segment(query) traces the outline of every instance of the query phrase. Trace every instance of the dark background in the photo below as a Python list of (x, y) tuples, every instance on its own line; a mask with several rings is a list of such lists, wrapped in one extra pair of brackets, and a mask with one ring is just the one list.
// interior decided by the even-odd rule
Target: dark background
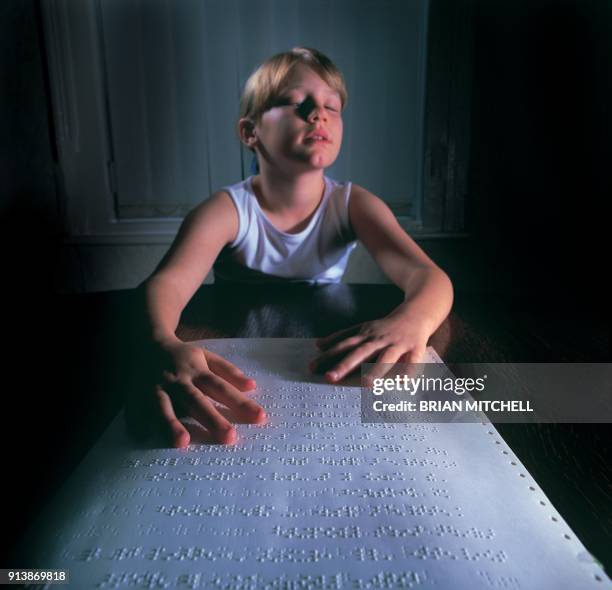
[(607, 289), (604, 284), (609, 266), (609, 220), (606, 214), (612, 186), (610, 179), (610, 105), (612, 101), (612, 2), (590, 0), (503, 0), (481, 0), (475, 3), (474, 38), (474, 61), (468, 227), (474, 232), (479, 246), (489, 251), (494, 264), (491, 272), (502, 272), (505, 264), (529, 293), (597, 308), (604, 318), (609, 318)]
[[(456, 293), (458, 305), (467, 300), (474, 306), (493, 307), (502, 323), (507, 292), (503, 285), (513, 284), (527, 307), (555, 310), (557, 322), (553, 328), (564, 336), (564, 356), (555, 359), (554, 346), (549, 360), (610, 360), (609, 261), (607, 204), (610, 197), (610, 106), (612, 102), (612, 4), (606, 0), (476, 0), (473, 4), (473, 47), (470, 146), (466, 214), (469, 247), (454, 266), (444, 270), (466, 289)], [(104, 315), (90, 316), (85, 300), (55, 294), (53, 278), (61, 236), (61, 210), (54, 173), (56, 159), (41, 38), (39, 9), (37, 0), (6, 0), (0, 3), (0, 171), (2, 182), (0, 205), (3, 288), (2, 439), (5, 477), (16, 483), (5, 485), (5, 503), (13, 513), (3, 525), (1, 556), (40, 507), (43, 499), (58, 483), (53, 464), (71, 452), (75, 417), (93, 410), (87, 397), (110, 377), (97, 360), (104, 352), (104, 335), (120, 321), (111, 304)], [(487, 276), (471, 285), (465, 282), (474, 261), (469, 253), (479, 256), (479, 272)], [(91, 361), (87, 366), (74, 367), (86, 333)], [(451, 241), (436, 244), (436, 251), (455, 248)]]

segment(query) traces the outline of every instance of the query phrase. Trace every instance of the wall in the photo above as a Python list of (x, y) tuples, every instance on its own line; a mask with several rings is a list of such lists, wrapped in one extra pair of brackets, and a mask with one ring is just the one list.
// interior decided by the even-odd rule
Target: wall
[[(112, 290), (134, 287), (147, 277), (153, 270), (167, 248), (167, 244), (104, 245), (72, 244), (61, 239), (62, 214), (55, 183), (52, 129), (49, 125), (43, 58), (40, 42), (36, 1), (11, 0), (0, 4), (0, 26), (2, 30), (2, 60), (0, 71), (4, 91), (0, 117), (2, 128), (2, 174), (4, 187), (1, 195), (0, 212), (3, 222), (3, 251), (9, 255), (5, 265), (6, 273), (15, 289), (15, 296), (23, 303), (26, 292), (39, 303), (44, 293), (65, 293)], [(474, 289), (481, 275), (477, 267), (467, 269), (464, 261), (468, 260), (465, 240), (445, 240), (441, 243), (434, 240), (421, 243), (440, 264), (450, 272), (458, 285)], [(351, 260), (346, 277), (347, 282), (387, 282), (385, 278), (364, 249), (359, 247)]]
[[(467, 225), (473, 239), (422, 240), (424, 249), (449, 272), (459, 289), (477, 293), (531, 293), (585, 300), (603, 298), (601, 271), (607, 265), (607, 219), (603, 209), (609, 194), (608, 165), (610, 127), (612, 36), (612, 6), (603, 0), (474, 0), (470, 168), (466, 200)], [(0, 110), (2, 190), (0, 196), (5, 276), (13, 294), (121, 289), (135, 286), (151, 272), (166, 249), (166, 245), (100, 246), (63, 244), (58, 248), (62, 212), (57, 201), (43, 70), (34, 1), (12, 0), (0, 3), (0, 80), (3, 90)], [(346, 278), (354, 283), (384, 280), (365, 252), (357, 251)]]

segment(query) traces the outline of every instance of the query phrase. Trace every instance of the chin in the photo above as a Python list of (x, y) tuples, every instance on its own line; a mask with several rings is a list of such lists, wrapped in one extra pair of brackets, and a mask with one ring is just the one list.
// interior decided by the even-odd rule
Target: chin
[(295, 162), (300, 168), (310, 170), (316, 170), (328, 168), (336, 161), (337, 155), (331, 156), (330, 154), (316, 153), (312, 153), (303, 158), (299, 163)]
[(322, 169), (327, 168), (332, 165), (335, 161), (337, 157), (331, 157), (321, 154), (317, 154), (310, 158), (310, 165), (318, 169)]

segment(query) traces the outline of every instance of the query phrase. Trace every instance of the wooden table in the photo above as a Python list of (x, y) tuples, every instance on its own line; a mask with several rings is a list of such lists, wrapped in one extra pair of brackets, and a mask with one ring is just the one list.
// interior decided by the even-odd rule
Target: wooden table
[[(69, 342), (50, 350), (39, 368), (49, 383), (53, 374), (59, 377), (61, 392), (50, 397), (42, 387), (34, 405), (29, 398), (14, 398), (9, 413), (28, 412), (30, 433), (43, 433), (45, 445), (39, 445), (35, 471), (22, 458), (27, 451), (18, 448), (8, 466), (22, 484), (9, 489), (8, 501), (15, 505), (14, 517), (7, 520), (2, 549), (10, 549), (12, 537), (19, 535), (96, 440), (124, 402), (125, 378), (136, 355), (133, 335), (139, 319), (139, 293), (135, 290), (60, 297), (44, 311), (55, 319), (46, 326), (69, 336)], [(177, 334), (185, 340), (227, 337), (319, 337), (360, 322), (384, 316), (403, 299), (402, 292), (390, 285), (340, 285), (320, 287), (296, 286), (202, 286), (185, 311)], [(579, 318), (546, 301), (513, 301), (497, 298), (483, 299), (458, 293), (452, 313), (429, 341), (446, 362), (611, 362), (609, 328), (583, 309)], [(589, 550), (612, 573), (612, 471), (610, 425), (550, 424), (539, 425), (499, 424), (495, 426)], [(4, 433), (8, 445), (20, 430), (18, 425)]]

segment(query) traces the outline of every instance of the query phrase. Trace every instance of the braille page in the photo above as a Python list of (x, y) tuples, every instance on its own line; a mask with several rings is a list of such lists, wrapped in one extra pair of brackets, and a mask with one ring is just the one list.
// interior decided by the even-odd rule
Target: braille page
[[(73, 588), (202, 588), (214, 590), (268, 590), (327, 589), (380, 590), (389, 588), (577, 590), (611, 588), (610, 581), (490, 423), (361, 424), (359, 388), (355, 385), (330, 386), (308, 373), (307, 364), (317, 353), (312, 339), (250, 339), (246, 340), (210, 340), (202, 344), (232, 360), (259, 383), (253, 395), (268, 411), (269, 425), (238, 425), (239, 441), (233, 446), (193, 444), (185, 450), (136, 448), (126, 437), (122, 415), (118, 416), (29, 534), (21, 567), (68, 568)], [(441, 362), (433, 350), (428, 349), (428, 362)]]

